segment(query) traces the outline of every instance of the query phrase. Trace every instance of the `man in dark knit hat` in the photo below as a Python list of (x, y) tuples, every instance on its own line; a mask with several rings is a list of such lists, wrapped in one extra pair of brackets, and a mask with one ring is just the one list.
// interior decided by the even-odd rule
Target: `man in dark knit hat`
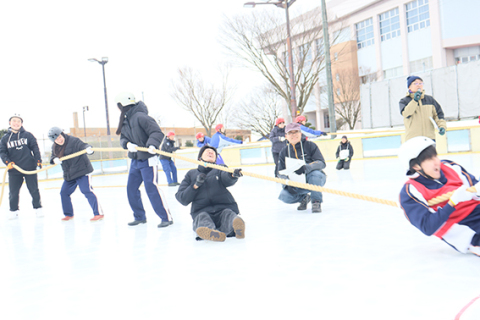
[(439, 103), (431, 96), (425, 94), (425, 90), (423, 88), (423, 80), (417, 76), (409, 76), (407, 79), (407, 84), (408, 92), (406, 96), (400, 100), (399, 105), (401, 114), (403, 115), (405, 127), (405, 141), (417, 136), (425, 136), (431, 139), (435, 140), (435, 123), (439, 130), (439, 135), (444, 135), (446, 131), (446, 123), (443, 111)]
[[(242, 240), (245, 236), (245, 223), (239, 216), (239, 210), (236, 202), (232, 195), (227, 189), (227, 187), (233, 186), (242, 175), (241, 169), (235, 169), (233, 173), (228, 172), (199, 165), (197, 169), (190, 170), (182, 181), (176, 194), (176, 199), (184, 206), (191, 204), (191, 215), (193, 219), (193, 229), (197, 235), (197, 240), (225, 241), (226, 237), (235, 237)], [(213, 147), (205, 144), (200, 150), (198, 156), (198, 160), (208, 163), (215, 164), (218, 155), (217, 150)]]

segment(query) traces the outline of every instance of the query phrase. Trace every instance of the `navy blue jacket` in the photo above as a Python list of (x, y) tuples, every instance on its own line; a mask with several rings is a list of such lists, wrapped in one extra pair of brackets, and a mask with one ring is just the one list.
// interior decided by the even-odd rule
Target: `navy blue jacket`
[(281, 137), (285, 138), (285, 128), (279, 128), (278, 126), (274, 126), (274, 127), (271, 132), (269, 138), (272, 143), (272, 148), (271, 146), (272, 153), (280, 153), (281, 150), (286, 146), (287, 142), (285, 139), (282, 142), (280, 139)]
[[(62, 161), (63, 176), (66, 181), (70, 181), (85, 175), (92, 173), (94, 170), (88, 157), (86, 153), (77, 157), (70, 159)], [(85, 149), (90, 146), (82, 141), (76, 137), (65, 134), (63, 134), (65, 138), (65, 143), (64, 141), (65, 149), (63, 157), (80, 151)], [(55, 148), (56, 142), (52, 146), (52, 153), (50, 163), (53, 164), (53, 159), (59, 156), (55, 154)]]

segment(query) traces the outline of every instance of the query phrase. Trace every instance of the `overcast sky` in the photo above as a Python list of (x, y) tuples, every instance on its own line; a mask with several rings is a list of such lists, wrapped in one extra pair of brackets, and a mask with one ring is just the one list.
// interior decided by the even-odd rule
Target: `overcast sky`
[[(140, 99), (144, 98), (152, 116), (161, 116), (162, 125), (182, 127), (193, 126), (194, 120), (172, 100), (169, 93), (171, 83), (179, 67), (189, 66), (200, 71), (206, 76), (212, 76), (217, 67), (229, 61), (218, 41), (218, 34), (223, 15), (229, 16), (244, 13), (250, 10), (282, 10), (270, 5), (249, 9), (243, 7), (244, 0), (225, 0), (197, 1), (191, 0), (159, 1), (85, 0), (81, 1), (49, 0), (28, 0), (24, 1), (2, 1), (0, 8), (2, 15), (0, 22), (0, 85), (1, 101), (0, 128), (7, 128), (10, 116), (16, 113), (23, 117), (25, 128), (40, 139), (53, 126), (58, 126), (67, 131), (73, 126), (73, 112), (79, 112), (79, 125), (83, 128), (83, 106), (89, 106), (90, 111), (85, 114), (87, 127), (106, 127), (106, 119), (101, 64), (89, 62), (89, 58), (109, 57), (106, 66), (107, 89), (111, 127), (117, 127), (119, 113), (114, 102), (115, 95), (122, 91), (131, 91)], [(260, 75), (244, 69), (236, 69), (233, 78), (241, 92), (247, 92), (251, 86), (262, 81)], [(320, 0), (297, 0), (291, 10), (303, 12), (320, 5)]]

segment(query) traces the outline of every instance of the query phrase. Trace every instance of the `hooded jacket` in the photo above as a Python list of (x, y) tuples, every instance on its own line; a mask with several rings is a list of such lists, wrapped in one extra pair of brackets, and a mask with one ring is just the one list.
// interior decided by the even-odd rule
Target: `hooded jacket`
[[(155, 146), (158, 149), (164, 137), (164, 135), (155, 120), (148, 115), (148, 110), (145, 104), (141, 101), (138, 101), (125, 115), (125, 117), (121, 131), (120, 142), (121, 147), (127, 150), (127, 143), (130, 142), (139, 146), (147, 148), (151, 145)], [(144, 160), (154, 156), (156, 156), (147, 152), (137, 151), (139, 152), (129, 152), (128, 154), (129, 158), (133, 159)]]
[(285, 138), (285, 127), (283, 128), (279, 128), (278, 126), (274, 126), (274, 127), (271, 132), (269, 138), (272, 143), (272, 145), (271, 149), (272, 153), (280, 153), (281, 150), (285, 147), (287, 142), (286, 140), (282, 141), (280, 139), (281, 137)]
[[(165, 152), (172, 153), (180, 149), (179, 147), (175, 147), (175, 142), (174, 140), (170, 140), (167, 136), (163, 141), (162, 145), (161, 150)], [(171, 160), (171, 157), (166, 156), (161, 154), (160, 157), (161, 160)]]
[[(6, 164), (13, 162), (24, 170), (31, 171), (36, 170), (38, 161), (41, 161), (41, 157), (36, 138), (29, 132), (25, 130), (22, 126), (18, 132), (14, 133), (10, 127), (7, 133), (2, 138), (0, 142), (0, 156), (3, 162)], [(20, 173), (15, 169), (11, 169), (8, 173)]]
[[(81, 155), (67, 160), (62, 161), (63, 176), (66, 181), (70, 181), (78, 178), (85, 175), (92, 173), (94, 170), (88, 157), (86, 153)], [(85, 149), (90, 146), (79, 139), (80, 138), (61, 133), (64, 135), (65, 141), (64, 143), (65, 147), (64, 156), (66, 156), (80, 151)], [(51, 164), (54, 164), (53, 159), (59, 156), (55, 154), (55, 142), (52, 146), (52, 153), (50, 161)]]
[(337, 149), (336, 154), (336, 158), (339, 158), (340, 156), (340, 151), (343, 150), (349, 150), (349, 154), (348, 159), (349, 157), (350, 161), (353, 156), (354, 152), (352, 147), (349, 141), (347, 140), (345, 143), (341, 142)]
[(282, 149), (279, 155), (279, 171), (286, 169), (285, 161), (286, 157), (294, 158), (299, 159), (303, 159), (306, 164), (306, 169), (305, 171), (307, 174), (314, 170), (323, 170), (326, 166), (324, 158), (320, 150), (317, 145), (313, 142), (306, 140), (306, 138), (302, 136), (301, 140), (294, 146), (288, 143), (286, 147)]
[(425, 95), (425, 91), (423, 91), (420, 99), (418, 102), (413, 99), (415, 93), (407, 93), (406, 97), (402, 98), (399, 103), (400, 113), (403, 115), (405, 128), (405, 141), (417, 136), (425, 136), (432, 139), (435, 139), (435, 127), (433, 124), (431, 119), (433, 119), (439, 128), (446, 128), (446, 123), (443, 111), (441, 107), (435, 99), (431, 96)]

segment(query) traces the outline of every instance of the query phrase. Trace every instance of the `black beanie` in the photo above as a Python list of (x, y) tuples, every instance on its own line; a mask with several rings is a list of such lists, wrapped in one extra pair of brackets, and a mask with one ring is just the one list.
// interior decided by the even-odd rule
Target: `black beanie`
[(409, 76), (407, 79), (407, 88), (409, 88), (412, 82), (413, 82), (418, 79), (422, 81), (423, 81), (423, 79), (417, 76)]
[(212, 146), (205, 144), (206, 145), (202, 146), (200, 150), (198, 155), (197, 160), (201, 160), (201, 158), (203, 154), (204, 151), (208, 148), (209, 148), (215, 151), (216, 157), (217, 159), (218, 157), (218, 153), (216, 149)]

